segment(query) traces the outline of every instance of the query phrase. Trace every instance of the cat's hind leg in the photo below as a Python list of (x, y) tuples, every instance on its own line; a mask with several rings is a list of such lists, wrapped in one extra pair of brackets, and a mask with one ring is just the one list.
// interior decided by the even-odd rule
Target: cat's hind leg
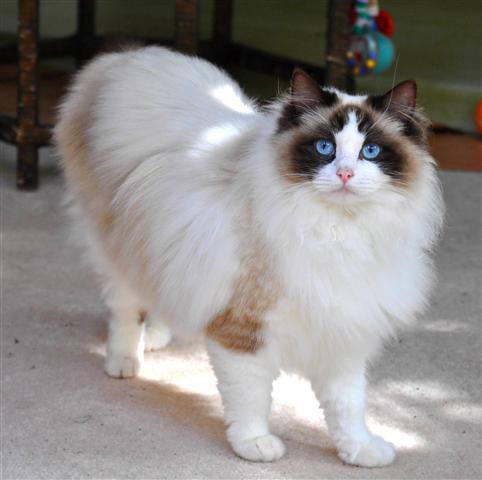
[(148, 314), (145, 325), (145, 344), (144, 346), (145, 352), (159, 350), (167, 346), (170, 342), (172, 338), (172, 334), (169, 327), (160, 315)]
[(285, 452), (284, 444), (278, 437), (270, 433), (268, 420), (271, 406), (271, 399), (272, 383), (279, 371), (270, 359), (261, 351), (254, 353), (246, 353), (234, 351), (223, 347), (215, 341), (208, 341), (208, 348), (212, 365), (218, 380), (218, 386), (223, 401), (228, 440), (236, 454), (247, 460), (267, 462), (278, 460)]
[(118, 286), (113, 287), (115, 288), (110, 288), (107, 297), (107, 303), (111, 310), (112, 314), (109, 324), (105, 370), (109, 376), (117, 378), (128, 378), (136, 376), (140, 369), (143, 360), (144, 350), (144, 325), (146, 313), (135, 294), (129, 288)]

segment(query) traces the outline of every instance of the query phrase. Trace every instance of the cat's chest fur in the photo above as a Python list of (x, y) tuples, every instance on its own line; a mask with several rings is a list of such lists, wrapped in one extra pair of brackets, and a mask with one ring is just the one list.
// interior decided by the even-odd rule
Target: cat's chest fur
[(302, 221), (285, 232), (284, 243), (279, 248), (277, 268), (281, 279), (282, 294), (272, 311), (267, 316), (267, 334), (270, 338), (287, 369), (306, 371), (328, 362), (335, 357), (355, 354), (357, 350), (371, 353), (378, 348), (381, 339), (392, 335), (397, 325), (410, 320), (410, 312), (421, 309), (429, 280), (427, 261), (422, 251), (412, 242), (410, 231), (403, 227), (406, 218), (399, 214), (391, 216), (338, 217), (328, 214)]

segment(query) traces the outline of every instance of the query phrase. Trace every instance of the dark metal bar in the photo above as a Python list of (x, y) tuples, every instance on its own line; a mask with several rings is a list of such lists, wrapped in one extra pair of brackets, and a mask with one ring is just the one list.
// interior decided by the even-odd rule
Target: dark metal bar
[(95, 17), (96, 19), (95, 10), (95, 0), (78, 0), (77, 17), (77, 43), (76, 48), (77, 52), (77, 66), (82, 66), (87, 60), (91, 58), (95, 50)]
[(19, 0), (18, 52), (19, 56), (18, 67), (17, 120), (18, 128), (16, 141), (18, 145), (17, 158), (17, 188), (25, 190), (36, 189), (38, 184), (38, 150), (34, 138), (38, 125), (38, 40), (39, 0)]
[(0, 114), (0, 139), (8, 143), (16, 144), (17, 134), (18, 130), (18, 126), (15, 118), (2, 114)]
[(350, 29), (349, 16), (352, 0), (329, 0), (328, 9), (328, 19), (326, 58), (326, 84), (332, 86), (345, 90), (351, 90), (353, 87), (353, 81), (350, 77), (346, 60), (346, 53), (349, 47), (350, 35)]
[(198, 50), (199, 0), (176, 0), (175, 5), (175, 46), (177, 49), (186, 53), (195, 54), (199, 51)]
[[(0, 113), (0, 139), (8, 143), (16, 145), (20, 136), (20, 129), (16, 118), (5, 115)], [(32, 144), (38, 147), (43, 146), (48, 146), (51, 140), (53, 125), (37, 125), (31, 132), (30, 140)]]
[(214, 7), (213, 38), (213, 45), (214, 55), (217, 61), (223, 63), (228, 59), (229, 55), (232, 36), (233, 1), (234, 0), (216, 0)]

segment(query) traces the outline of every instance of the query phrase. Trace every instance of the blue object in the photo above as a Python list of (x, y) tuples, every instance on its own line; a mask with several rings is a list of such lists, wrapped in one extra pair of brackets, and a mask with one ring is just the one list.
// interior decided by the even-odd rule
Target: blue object
[(378, 74), (388, 69), (393, 63), (395, 52), (393, 43), (391, 39), (378, 31), (373, 31), (357, 35), (352, 35), (351, 39), (350, 46), (347, 52), (347, 62), (350, 69), (353, 74), (362, 76), (367, 74), (374, 73)]
[(334, 144), (330, 141), (325, 139), (322, 139), (317, 141), (315, 145), (318, 152), (319, 153), (324, 156), (329, 156), (333, 154), (335, 150)]
[(369, 143), (362, 148), (362, 153), (364, 158), (370, 160), (375, 158), (379, 155), (381, 151), (381, 147), (374, 143)]
[(378, 74), (388, 69), (391, 65), (393, 63), (395, 51), (393, 43), (390, 38), (377, 31), (372, 33), (377, 41), (378, 51), (378, 60), (373, 72), (374, 73)]

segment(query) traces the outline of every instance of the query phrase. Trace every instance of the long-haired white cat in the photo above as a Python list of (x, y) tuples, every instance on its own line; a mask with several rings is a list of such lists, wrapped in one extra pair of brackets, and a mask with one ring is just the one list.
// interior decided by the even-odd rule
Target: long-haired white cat
[(87, 241), (94, 263), (102, 275), (107, 303), (112, 311), (107, 348), (106, 372), (113, 377), (135, 377), (146, 349), (160, 348), (169, 342), (172, 333), (182, 336), (203, 332), (224, 404), (228, 440), (236, 454), (253, 462), (278, 460), (286, 450), (281, 440), (270, 433), (268, 422), (272, 383), (282, 369), (309, 378), (324, 410), (327, 425), (343, 462), (372, 468), (392, 463), (395, 453), (391, 444), (369, 432), (365, 423), (365, 377), (367, 364), (396, 329), (410, 322), (425, 306), (433, 274), (429, 253), (440, 229), (443, 206), (433, 161), (426, 146), (427, 121), (416, 106), (416, 83), (407, 80), (382, 96), (352, 96), (333, 89), (321, 89), (303, 70), (294, 71), (290, 93), (263, 110), (250, 100), (227, 74), (206, 61), (153, 47), (99, 56), (79, 73), (61, 107), (55, 135), (76, 220), (81, 225), (76, 235)]

